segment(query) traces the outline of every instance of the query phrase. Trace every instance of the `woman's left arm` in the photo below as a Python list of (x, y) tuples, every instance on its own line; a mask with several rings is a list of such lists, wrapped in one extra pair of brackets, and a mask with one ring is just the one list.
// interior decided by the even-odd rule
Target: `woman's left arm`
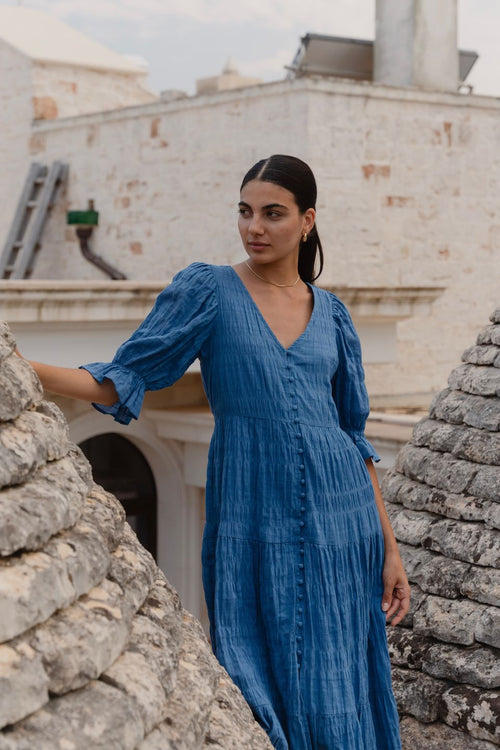
[(381, 522), (384, 539), (385, 551), (383, 574), (384, 591), (382, 601), (382, 608), (386, 613), (386, 620), (392, 617), (391, 625), (397, 625), (408, 612), (410, 600), (410, 588), (393, 531), (382, 496), (375, 468), (371, 458), (366, 458), (365, 462), (373, 485), (377, 507)]

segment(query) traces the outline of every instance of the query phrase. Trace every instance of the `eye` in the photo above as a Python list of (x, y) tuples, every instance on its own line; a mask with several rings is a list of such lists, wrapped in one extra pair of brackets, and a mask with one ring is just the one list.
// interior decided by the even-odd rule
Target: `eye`
[(279, 212), (275, 211), (269, 211), (267, 214), (268, 217), (273, 218), (277, 218), (281, 217), (281, 214)]
[(247, 216), (249, 213), (249, 209), (244, 207), (238, 207), (237, 211), (239, 215), (243, 216)]

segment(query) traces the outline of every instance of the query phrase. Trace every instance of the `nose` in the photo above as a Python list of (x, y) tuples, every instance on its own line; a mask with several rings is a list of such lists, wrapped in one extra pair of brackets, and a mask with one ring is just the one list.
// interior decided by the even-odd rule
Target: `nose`
[(257, 214), (253, 214), (249, 223), (248, 230), (251, 235), (258, 235), (263, 233), (261, 218)]

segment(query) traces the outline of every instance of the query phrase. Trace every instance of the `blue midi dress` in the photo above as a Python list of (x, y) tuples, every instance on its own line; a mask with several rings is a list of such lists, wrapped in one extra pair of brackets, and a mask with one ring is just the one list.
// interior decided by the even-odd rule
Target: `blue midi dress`
[(207, 470), (206, 517), (202, 548), (203, 580), (214, 652), (240, 689), (277, 750), (400, 750), (401, 746), (381, 602), (384, 547), (381, 524), (364, 458), (379, 459), (363, 433), (369, 411), (359, 341), (347, 309), (335, 295), (309, 284), (315, 304), (307, 328), (288, 349), (279, 342), (233, 267), (194, 263), (177, 274), (138, 329), (119, 348), (112, 362), (82, 365), (100, 382), (109, 377), (114, 382), (119, 399), (113, 406), (93, 405), (125, 424), (139, 416), (144, 392), (172, 385), (199, 356), (203, 382), (215, 420)]

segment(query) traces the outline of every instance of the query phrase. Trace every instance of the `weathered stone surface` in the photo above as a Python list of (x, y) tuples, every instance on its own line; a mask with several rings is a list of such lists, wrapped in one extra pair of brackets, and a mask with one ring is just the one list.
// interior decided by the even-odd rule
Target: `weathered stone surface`
[(442, 641), (467, 645), (472, 645), (475, 640), (475, 635), (478, 629), (480, 618), (488, 608), (484, 605), (467, 600), (452, 600), (439, 596), (429, 595), (415, 615), (413, 625), (413, 632), (421, 635), (432, 636)]
[(445, 723), (453, 727), (467, 732), (471, 737), (491, 741), (496, 745), (500, 745), (500, 725), (498, 719), (500, 715), (500, 693), (491, 691), (486, 692), (466, 685), (458, 685), (450, 688), (444, 692), (441, 698), (440, 715)]
[(8, 422), (0, 425), (0, 487), (18, 484), (27, 480), (36, 469), (47, 462), (64, 457), (68, 452), (70, 445), (68, 440), (67, 431), (58, 421), (42, 413), (35, 411), (23, 412), (14, 422)]
[(14, 726), (8, 733), (0, 735), (0, 750), (75, 750), (134, 750), (142, 738), (142, 722), (136, 703), (123, 692), (98, 680), (90, 683), (83, 688), (52, 700), (44, 707)]
[(500, 465), (500, 434), (491, 434), (485, 431), (463, 425), (451, 425), (440, 421), (427, 418), (416, 425), (413, 433), (412, 442), (417, 446), (424, 446), (436, 451), (452, 453), (455, 457), (481, 464)]
[(13, 353), (16, 347), (16, 343), (14, 338), (7, 323), (3, 321), (0, 321), (0, 363), (2, 362)]
[(35, 372), (28, 362), (14, 354), (0, 362), (0, 392), (3, 396), (0, 400), (0, 421), (6, 421), (15, 419), (25, 410), (39, 403), (43, 397), (43, 389)]
[[(192, 616), (185, 612), (183, 616), (183, 643), (179, 656), (179, 666), (177, 683), (170, 696), (167, 715), (164, 721), (149, 734), (139, 746), (137, 750), (163, 750), (170, 748), (201, 748), (208, 729), (211, 710), (218, 685), (218, 670), (214, 668), (213, 659), (208, 642), (199, 623)], [(190, 695), (190, 704), (194, 710), (187, 712), (185, 708), (185, 695)]]
[(401, 506), (395, 505), (390, 503), (386, 503), (386, 507), (395, 535), (397, 539), (408, 544), (419, 545), (423, 539), (428, 535), (433, 524), (437, 522), (438, 518), (429, 514), (405, 509), (401, 510)]
[(484, 366), (479, 366), (468, 364), (463, 364), (453, 370), (448, 379), (448, 383), (451, 388), (476, 395), (491, 396), (500, 395), (500, 372), (495, 368)]
[(446, 389), (435, 395), (430, 408), (430, 416), (454, 424), (466, 424), (476, 428), (496, 432), (500, 429), (500, 401), (496, 398), (475, 396), (456, 391)]
[(468, 574), (471, 568), (470, 564), (444, 557), (429, 550), (418, 548), (409, 548), (405, 545), (404, 547), (400, 546), (400, 552), (404, 561), (406, 573), (410, 581), (418, 583), (421, 589), (427, 593), (436, 594), (451, 599), (464, 595), (463, 586), (464, 579)]
[(481, 645), (476, 645), (468, 648), (444, 643), (435, 643), (429, 650), (422, 663), (422, 669), (429, 674), (439, 678), (461, 683), (468, 683), (474, 686), (494, 689), (500, 686), (500, 662), (497, 650)]
[(462, 355), (462, 360), (467, 363), (482, 365), (492, 365), (497, 357), (500, 353), (500, 347), (493, 345), (475, 345), (466, 349)]
[(487, 604), (491, 604), (500, 608), (500, 569), (483, 568), (473, 565), (465, 576), (461, 586), (461, 593), (466, 596), (477, 601)]
[(54, 534), (73, 525), (79, 519), (90, 484), (82, 478), (69, 456), (41, 466), (26, 483), (0, 490), (0, 515), (2, 522), (0, 529), (0, 555), (5, 556), (22, 549), (31, 550), (39, 549)]
[(128, 649), (101, 675), (101, 681), (113, 686), (130, 696), (137, 706), (141, 717), (144, 735), (149, 733), (161, 722), (166, 718), (167, 712), (166, 694), (156, 673), (144, 655)]
[(478, 496), (490, 499), (495, 502), (500, 503), (500, 466), (484, 466), (479, 468), (475, 476), (469, 486), (469, 491)]
[(42, 664), (41, 656), (24, 643), (12, 643), (0, 645), (0, 728), (13, 723), (33, 712), (45, 704), (48, 699), (48, 679)]
[[(500, 329), (498, 325), (488, 325), (479, 332), (476, 342), (477, 345), (492, 344), (500, 345)], [(491, 321), (497, 323), (499, 321)]]
[(405, 669), (394, 665), (392, 669), (392, 679), (395, 698), (400, 714), (410, 714), (424, 723), (435, 721), (438, 717), (439, 700), (447, 685), (445, 681), (434, 678), (415, 669)]
[(407, 628), (412, 627), (415, 613), (426, 598), (427, 594), (421, 590), (419, 586), (415, 584), (411, 584), (411, 593), (409, 610), (407, 614), (400, 623), (398, 627), (402, 627)]
[(494, 568), (500, 566), (500, 535), (498, 531), (485, 528), (483, 524), (458, 521), (447, 519), (441, 519), (431, 526), (428, 533), (422, 540), (422, 546), (433, 550), (452, 558)]
[(450, 454), (437, 453), (428, 449), (408, 444), (401, 450), (396, 463), (396, 470), (402, 472), (411, 479), (422, 482), (431, 486), (455, 493), (466, 493), (479, 468), (470, 462), (453, 458)]
[(83, 686), (91, 679), (95, 679), (119, 657), (126, 645), (135, 608), (131, 600), (116, 583), (105, 579), (102, 583), (69, 607), (55, 614), (46, 622), (34, 629), (29, 644), (42, 655), (45, 667), (50, 680), (49, 689), (51, 693), (60, 695)]
[(428, 724), (424, 724), (409, 716), (404, 716), (401, 721), (400, 728), (403, 750), (419, 750), (423, 748), (427, 750), (496, 750), (497, 746), (489, 742), (475, 739), (466, 733), (447, 726), (439, 722)]
[[(490, 315), (489, 320), (494, 323), (500, 323), (500, 306), (498, 306)], [(500, 328), (499, 330), (497, 326), (497, 332), (500, 333)]]
[[(416, 481), (396, 472), (387, 472), (382, 483), (383, 496), (387, 502), (399, 503), (412, 510), (420, 511), (421, 510), (451, 518), (474, 521), (486, 521), (497, 529), (496, 515), (497, 504), (482, 500), (470, 495), (461, 495), (434, 488)], [(488, 518), (491, 512), (492, 518)]]
[(204, 742), (203, 747), (212, 750), (254, 750), (271, 750), (272, 746), (267, 734), (259, 727), (252, 726), (252, 714), (240, 691), (231, 680), (223, 668), (219, 666), (219, 678), (215, 700), (212, 707), (208, 729)]
[(151, 588), (156, 577), (156, 565), (150, 553), (141, 546), (133, 530), (126, 524), (120, 541), (120, 545), (112, 555), (110, 568), (108, 574), (110, 580), (116, 581), (132, 600), (136, 611), (143, 604)]
[(485, 608), (480, 617), (476, 627), (475, 636), (476, 640), (498, 648), (500, 648), (500, 609), (490, 606)]
[(107, 547), (111, 551), (115, 551), (122, 539), (124, 530), (125, 514), (123, 507), (114, 496), (107, 492), (99, 485), (93, 484), (92, 488), (86, 498), (82, 514), (82, 521), (91, 526), (97, 529), (106, 542)]
[(150, 664), (155, 670), (162, 686), (168, 695), (175, 687), (177, 676), (178, 656), (182, 639), (182, 608), (178, 594), (171, 586), (160, 571), (145, 601), (133, 620), (129, 641), (129, 647), (140, 653), (149, 660)]
[(387, 630), (387, 639), (389, 652), (392, 664), (407, 667), (413, 669), (421, 669), (423, 659), (435, 641), (431, 638), (416, 634), (413, 630), (409, 630), (405, 628), (395, 627)]

